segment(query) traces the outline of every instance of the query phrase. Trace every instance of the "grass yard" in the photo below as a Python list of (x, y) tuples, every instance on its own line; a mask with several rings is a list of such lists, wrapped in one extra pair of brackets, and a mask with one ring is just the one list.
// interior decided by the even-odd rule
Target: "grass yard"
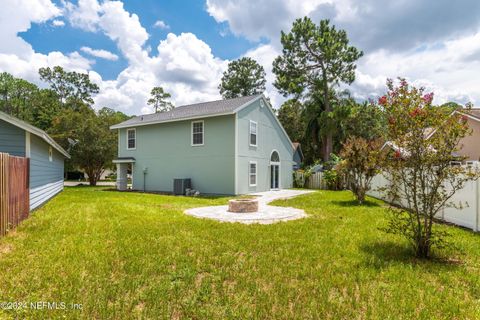
[[(349, 192), (319, 192), (284, 201), (276, 201), (277, 205), (305, 208), (310, 218), (271, 225), (252, 225), (230, 224), (193, 218), (182, 213), (186, 208), (227, 203), (227, 198), (207, 199), (105, 191), (101, 188), (78, 187), (70, 188), (36, 212), (14, 232), (0, 240), (0, 302), (66, 302), (66, 310), (32, 310), (31, 306), (18, 310), (0, 310), (1, 318), (43, 318), (128, 319), (132, 318), (259, 319), (480, 319), (480, 237), (471, 232), (454, 227), (440, 226), (451, 230), (456, 248), (438, 252), (439, 259), (429, 262), (412, 259), (406, 241), (377, 230), (386, 223), (386, 215), (381, 201), (372, 201), (364, 206), (356, 206)], [(82, 310), (71, 310), (70, 303), (82, 304)]]

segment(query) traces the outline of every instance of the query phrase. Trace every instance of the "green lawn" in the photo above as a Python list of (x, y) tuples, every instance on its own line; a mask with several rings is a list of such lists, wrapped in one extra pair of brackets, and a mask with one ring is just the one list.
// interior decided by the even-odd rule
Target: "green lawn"
[[(356, 206), (348, 192), (318, 192), (275, 204), (305, 208), (310, 218), (271, 225), (246, 225), (221, 223), (193, 218), (182, 213), (186, 208), (227, 203), (227, 198), (208, 199), (114, 192), (99, 188), (79, 187), (70, 188), (36, 212), (15, 231), (0, 241), (0, 302), (66, 302), (67, 310), (32, 310), (31, 306), (17, 311), (0, 310), (0, 318), (78, 318), (119, 319), (142, 318), (247, 319), (480, 319), (480, 237), (470, 232), (455, 227), (441, 226), (452, 231), (456, 248), (437, 252), (437, 256), (445, 258), (427, 262), (411, 258), (408, 246), (403, 240), (377, 230), (386, 223), (386, 214), (381, 202), (373, 201), (364, 206)], [(82, 304), (82, 310), (70, 310), (69, 303)]]

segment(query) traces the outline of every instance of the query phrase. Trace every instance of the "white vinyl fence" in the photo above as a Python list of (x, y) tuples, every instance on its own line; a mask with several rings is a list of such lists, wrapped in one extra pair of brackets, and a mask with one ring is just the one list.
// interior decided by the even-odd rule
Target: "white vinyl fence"
[[(471, 229), (478, 232), (480, 229), (480, 181), (471, 181), (466, 183), (465, 187), (462, 189), (457, 191), (451, 200), (453, 203), (457, 204), (461, 203), (462, 207), (461, 209), (450, 207), (444, 208), (436, 217), (450, 223), (451, 223)], [(371, 190), (367, 193), (368, 195), (379, 199), (386, 200), (384, 194), (377, 189), (380, 187), (385, 187), (389, 184), (383, 175), (377, 175), (372, 182)]]

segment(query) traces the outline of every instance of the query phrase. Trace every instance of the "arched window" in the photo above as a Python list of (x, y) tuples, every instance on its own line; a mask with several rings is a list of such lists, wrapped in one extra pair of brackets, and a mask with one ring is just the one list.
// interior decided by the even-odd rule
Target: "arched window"
[(277, 151), (273, 151), (271, 155), (271, 157), (270, 161), (273, 162), (280, 162), (280, 160), (279, 155)]

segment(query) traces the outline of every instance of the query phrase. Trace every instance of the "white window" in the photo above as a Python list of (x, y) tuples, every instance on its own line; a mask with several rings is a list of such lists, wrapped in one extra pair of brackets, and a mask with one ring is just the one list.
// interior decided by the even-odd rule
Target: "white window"
[(49, 161), (52, 162), (53, 160), (53, 151), (51, 146), (50, 145), (48, 151)]
[(250, 121), (249, 138), (250, 147), (251, 146), (257, 146), (257, 122), (253, 121)]
[(257, 184), (257, 162), (255, 162), (251, 161), (249, 164), (249, 185), (252, 186), (256, 186)]
[(136, 149), (136, 129), (127, 129), (127, 150), (132, 150)]
[(192, 137), (192, 146), (200, 146), (204, 145), (204, 121), (194, 121), (191, 123)]

